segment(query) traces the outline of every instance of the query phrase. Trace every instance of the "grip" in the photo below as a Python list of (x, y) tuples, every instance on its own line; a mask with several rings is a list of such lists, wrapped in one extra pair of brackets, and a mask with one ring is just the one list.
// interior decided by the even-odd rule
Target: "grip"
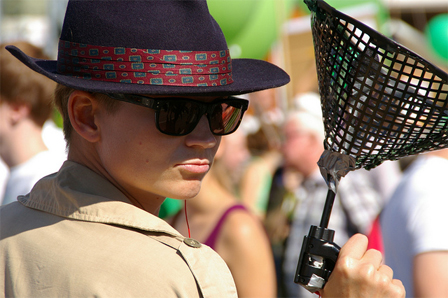
[(313, 294), (323, 288), (333, 270), (341, 248), (333, 242), (334, 236), (334, 231), (323, 227), (311, 226), (308, 236), (304, 236), (304, 239), (295, 276), (294, 282), (301, 285)]

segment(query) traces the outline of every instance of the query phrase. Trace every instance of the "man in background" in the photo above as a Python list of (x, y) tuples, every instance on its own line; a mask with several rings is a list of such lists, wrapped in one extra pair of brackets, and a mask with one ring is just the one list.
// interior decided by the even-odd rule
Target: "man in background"
[[(292, 186), (286, 186), (289, 190), (284, 198), (283, 208), (285, 212), (289, 207), (291, 220), (289, 235), (286, 241), (282, 269), (284, 282), (288, 297), (315, 297), (311, 293), (293, 282), (304, 236), (308, 234), (311, 225), (319, 225), (328, 190), (328, 186), (322, 176), (317, 163), (323, 151), (324, 131), (319, 95), (311, 93), (296, 97), (295, 101), (296, 107), (287, 117), (283, 129), (284, 136), (283, 153), (284, 158), (283, 181), (295, 181), (296, 185)], [(372, 186), (370, 179), (363, 170), (348, 173), (339, 184), (329, 223), (329, 229), (335, 230), (335, 237), (334, 242), (341, 246), (352, 236), (357, 233), (368, 234), (371, 224), (380, 211), (381, 207), (381, 200), (379, 195)], [(293, 174), (296, 178), (292, 179)]]
[(381, 227), (384, 245), (385, 263), (393, 268), (396, 277), (402, 280), (409, 297), (424, 297), (437, 298), (448, 297), (448, 239), (447, 235), (448, 222), (446, 215), (448, 208), (448, 195), (446, 189), (446, 170), (448, 166), (448, 148), (428, 153), (419, 155), (404, 172), (402, 180), (386, 205), (380, 217)]

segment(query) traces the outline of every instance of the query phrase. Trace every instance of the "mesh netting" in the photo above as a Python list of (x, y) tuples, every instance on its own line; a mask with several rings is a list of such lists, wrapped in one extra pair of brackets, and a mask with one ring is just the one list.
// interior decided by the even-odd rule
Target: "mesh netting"
[(356, 160), (355, 169), (363, 168), (368, 169), (374, 168), (386, 160), (392, 160), (419, 153), (448, 147), (448, 104), (447, 100), (448, 88), (448, 74), (412, 52), (356, 20), (341, 13), (322, 1), (318, 0), (308, 4), (312, 11), (312, 28), (320, 93), (326, 134), (325, 149), (351, 156)]

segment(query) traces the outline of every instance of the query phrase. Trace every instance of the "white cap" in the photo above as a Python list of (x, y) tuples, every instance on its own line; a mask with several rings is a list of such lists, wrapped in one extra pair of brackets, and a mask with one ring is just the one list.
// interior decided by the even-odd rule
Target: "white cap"
[(294, 120), (298, 122), (301, 128), (305, 130), (313, 133), (323, 140), (325, 136), (323, 121), (322, 111), (321, 106), (320, 97), (317, 93), (312, 92), (299, 94), (294, 98), (294, 109), (288, 113), (287, 117), (287, 121)]

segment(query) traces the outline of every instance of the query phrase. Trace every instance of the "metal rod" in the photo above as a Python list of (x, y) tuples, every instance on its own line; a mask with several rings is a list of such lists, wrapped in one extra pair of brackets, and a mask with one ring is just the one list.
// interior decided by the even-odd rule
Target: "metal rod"
[(328, 226), (329, 221), (335, 197), (335, 194), (330, 188), (327, 193), (327, 195), (324, 208), (321, 219), (320, 226), (321, 227), (323, 228), (327, 228)]

